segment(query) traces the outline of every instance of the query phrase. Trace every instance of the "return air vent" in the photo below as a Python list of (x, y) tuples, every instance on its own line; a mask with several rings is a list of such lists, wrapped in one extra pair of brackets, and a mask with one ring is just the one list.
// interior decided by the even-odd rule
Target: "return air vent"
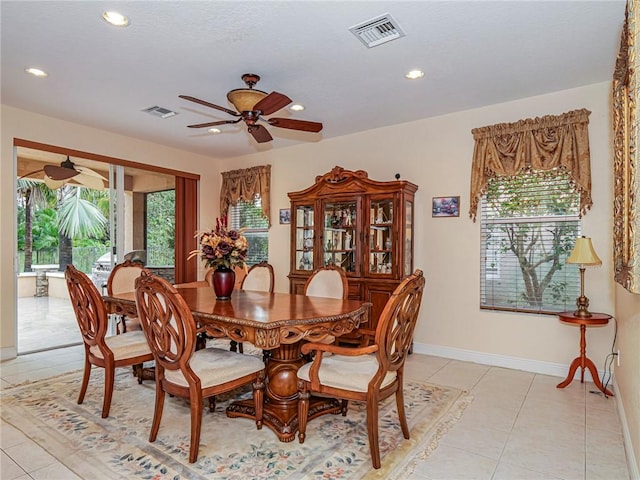
[(382, 15), (361, 23), (350, 28), (349, 29), (357, 38), (369, 48), (371, 48), (382, 44), (405, 36), (406, 35), (397, 22), (388, 12)]
[(168, 118), (177, 115), (177, 112), (161, 107), (157, 106), (153, 106), (142, 110), (142, 111), (161, 118)]

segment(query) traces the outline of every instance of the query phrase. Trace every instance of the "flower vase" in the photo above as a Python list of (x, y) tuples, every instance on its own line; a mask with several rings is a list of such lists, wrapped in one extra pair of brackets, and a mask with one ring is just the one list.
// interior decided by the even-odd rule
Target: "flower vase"
[(235, 272), (231, 269), (222, 267), (216, 269), (213, 274), (212, 283), (217, 300), (229, 300), (233, 291), (235, 282)]

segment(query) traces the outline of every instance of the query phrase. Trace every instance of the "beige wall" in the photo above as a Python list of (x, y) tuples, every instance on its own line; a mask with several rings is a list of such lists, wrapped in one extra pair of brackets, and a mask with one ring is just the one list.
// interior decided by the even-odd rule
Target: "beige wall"
[[(617, 381), (626, 408), (631, 409), (638, 404), (640, 349), (632, 347), (638, 340), (638, 321), (630, 312), (637, 312), (638, 301), (615, 293), (612, 269), (612, 152), (610, 128), (610, 84), (606, 82), (584, 87), (322, 141), (221, 161), (217, 164), (209, 159), (4, 107), (2, 113), (2, 147), (0, 233), (2, 263), (0, 269), (2, 347), (13, 346), (15, 303), (15, 279), (12, 267), (15, 231), (11, 140), (14, 136), (164, 166), (189, 165), (189, 170), (201, 174), (200, 202), (208, 208), (200, 216), (201, 228), (211, 228), (217, 212), (220, 171), (257, 165), (272, 164), (272, 227), (270, 231), (270, 260), (276, 272), (276, 291), (288, 292), (289, 250), (289, 226), (278, 224), (277, 209), (289, 207), (287, 192), (302, 189), (312, 184), (316, 175), (327, 173), (335, 164), (350, 169), (364, 169), (374, 180), (392, 180), (396, 173), (419, 185), (415, 208), (415, 267), (425, 270), (427, 286), (416, 334), (416, 351), (563, 376), (579, 349), (577, 328), (560, 323), (555, 316), (479, 311), (480, 226), (468, 219), (470, 167), (473, 149), (472, 128), (583, 108), (590, 110), (590, 137), (594, 207), (583, 220), (583, 233), (591, 237), (604, 265), (586, 271), (586, 291), (593, 311), (615, 313), (616, 306), (624, 312), (620, 327), (620, 342), (628, 342), (623, 348), (621, 374)], [(589, 355), (601, 370), (612, 345), (614, 329), (613, 323), (605, 327), (590, 328), (587, 334)], [(463, 214), (458, 218), (432, 218), (430, 212), (431, 197), (460, 195)], [(637, 416), (630, 415), (632, 435), (637, 445), (638, 432)], [(623, 330), (628, 331), (628, 338), (622, 339)]]

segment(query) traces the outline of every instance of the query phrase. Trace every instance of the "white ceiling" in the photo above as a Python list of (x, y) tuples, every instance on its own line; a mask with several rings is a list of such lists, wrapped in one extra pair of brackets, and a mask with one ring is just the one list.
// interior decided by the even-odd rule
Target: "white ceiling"
[[(610, 80), (613, 72), (626, 1), (304, 1), (40, 1), (1, 1), (1, 103), (57, 118), (214, 157), (228, 157), (311, 142), (410, 121)], [(190, 124), (231, 119), (227, 114), (179, 99), (178, 94), (191, 95), (227, 108), (226, 91), (245, 86), (240, 78), (243, 73), (255, 73), (263, 77), (256, 89), (281, 92), (308, 107), (301, 114), (284, 109), (271, 116), (324, 122), (324, 130), (317, 135), (268, 126), (274, 141), (258, 145), (241, 124), (222, 126), (223, 134), (214, 135), (186, 127)], [(348, 31), (350, 27), (384, 13), (391, 13), (407, 36), (368, 50)], [(116, 10), (130, 17), (129, 28), (113, 28), (100, 18), (104, 10)], [(141, 111), (157, 105), (180, 113), (165, 120)], [(42, 80), (23, 73), (25, 68), (33, 66), (46, 70), (50, 75)], [(407, 81), (403, 73), (415, 67), (426, 71), (424, 79)]]

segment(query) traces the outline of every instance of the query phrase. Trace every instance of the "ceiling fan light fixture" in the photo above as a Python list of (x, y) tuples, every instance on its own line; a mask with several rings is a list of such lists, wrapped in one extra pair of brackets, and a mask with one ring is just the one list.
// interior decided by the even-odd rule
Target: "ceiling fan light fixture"
[(129, 25), (129, 19), (125, 16), (117, 12), (113, 11), (106, 11), (102, 13), (103, 20), (112, 25), (118, 27), (125, 27)]
[(259, 90), (243, 88), (239, 89), (235, 89), (228, 92), (227, 97), (228, 101), (235, 107), (238, 112), (252, 111), (254, 106), (267, 95), (267, 93)]

